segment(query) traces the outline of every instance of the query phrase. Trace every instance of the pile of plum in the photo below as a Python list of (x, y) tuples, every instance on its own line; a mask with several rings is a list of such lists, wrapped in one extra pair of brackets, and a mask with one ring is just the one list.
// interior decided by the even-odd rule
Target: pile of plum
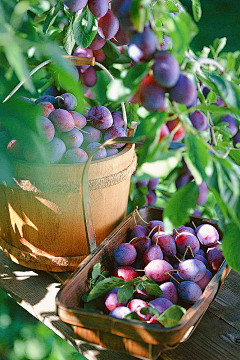
[[(119, 288), (115, 288), (107, 294), (103, 300), (105, 312), (114, 317), (121, 319), (133, 312), (137, 314), (138, 319), (144, 322), (162, 324), (156, 319), (164, 312), (175, 304), (188, 307), (199, 299), (203, 291), (224, 260), (222, 252), (218, 247), (219, 242), (219, 234), (215, 227), (207, 223), (199, 226), (195, 229), (183, 225), (173, 231), (172, 235), (167, 234), (164, 230), (164, 225), (162, 221), (156, 220), (152, 220), (145, 226), (139, 225), (135, 225), (131, 233), (131, 240), (116, 247), (114, 251), (115, 267), (111, 276), (123, 279), (127, 282), (132, 281), (141, 275), (144, 285), (144, 281), (154, 281), (159, 287), (162, 292), (162, 295), (154, 296), (146, 290), (148, 288), (143, 286), (135, 287), (133, 294), (128, 301), (120, 303), (118, 300), (118, 294)], [(152, 309), (155, 309), (155, 315), (153, 315)]]
[[(56, 97), (49, 95), (44, 95), (36, 100), (35, 105), (41, 107), (42, 115), (38, 120), (38, 124), (41, 130), (42, 135), (46, 143), (46, 148), (48, 155), (49, 163), (53, 164), (58, 163), (65, 163), (69, 164), (82, 163), (86, 162), (89, 155), (95, 152), (102, 142), (111, 138), (122, 137), (126, 137), (127, 134), (124, 128), (124, 121), (122, 117), (121, 112), (117, 111), (112, 113), (104, 106), (94, 106), (88, 110), (85, 116), (74, 110), (77, 105), (77, 99), (72, 93), (65, 93)], [(39, 155), (37, 150), (30, 153), (23, 148), (19, 142), (13, 139), (9, 143), (7, 147), (9, 154), (16, 158), (26, 160), (32, 162), (39, 162)], [(93, 160), (99, 160), (117, 154), (121, 148), (126, 144), (118, 143), (107, 147), (103, 147), (94, 154)]]

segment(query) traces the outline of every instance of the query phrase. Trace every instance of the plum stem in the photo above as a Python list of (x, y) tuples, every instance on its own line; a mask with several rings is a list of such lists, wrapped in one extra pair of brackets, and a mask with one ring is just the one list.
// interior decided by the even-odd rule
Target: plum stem
[(144, 220), (140, 214), (138, 210), (138, 206), (137, 205), (135, 210), (140, 219), (146, 224), (148, 225), (149, 223)]
[(149, 231), (148, 237), (150, 237), (152, 233), (155, 229), (160, 228), (160, 225), (157, 225), (153, 227), (150, 232)]
[(181, 263), (182, 263), (182, 259), (181, 261), (175, 254), (174, 257)]
[(76, 126), (73, 127), (84, 133), (91, 135), (92, 133), (85, 131), (81, 129)]
[(138, 238), (139, 237), (136, 237), (132, 238), (129, 242), (130, 245), (134, 240)]
[(195, 224), (193, 220), (192, 223), (196, 231), (197, 226)]
[(136, 227), (138, 225), (136, 220), (135, 209), (133, 212), (133, 217), (135, 225)]
[(178, 280), (173, 277), (175, 276), (172, 276), (168, 271), (167, 274), (180, 285), (180, 282)]
[(158, 241), (160, 232), (160, 224), (158, 227), (157, 237), (156, 241), (156, 245), (158, 245)]

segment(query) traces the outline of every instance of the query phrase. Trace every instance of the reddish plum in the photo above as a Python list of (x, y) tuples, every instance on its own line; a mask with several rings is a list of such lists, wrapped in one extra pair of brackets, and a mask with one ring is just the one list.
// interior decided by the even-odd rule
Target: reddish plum
[(168, 272), (172, 270), (173, 270), (173, 266), (164, 260), (158, 259), (151, 261), (144, 269), (146, 277), (147, 276), (152, 280), (156, 281), (157, 282), (167, 281), (169, 279), (169, 275)]
[(206, 270), (206, 267), (203, 262), (198, 260), (194, 258), (195, 259), (190, 259), (183, 261), (179, 264), (179, 276), (184, 280), (188, 280), (196, 282), (202, 279), (205, 274)]
[(55, 137), (47, 144), (47, 148), (49, 153), (49, 160), (51, 164), (57, 163), (61, 160), (63, 156), (66, 151), (66, 146), (62, 140), (56, 137)]
[(93, 155), (93, 160), (99, 160), (104, 158), (107, 157), (107, 153), (105, 147), (100, 148), (102, 149), (96, 150), (101, 146), (101, 144), (97, 142), (91, 142), (93, 143), (89, 143), (86, 148), (86, 151), (88, 155), (89, 156), (97, 150), (98, 151)]
[(122, 243), (115, 248), (114, 253), (114, 257), (118, 264), (123, 265), (132, 265), (135, 260), (137, 256), (137, 252), (134, 246), (128, 243)]
[(106, 148), (107, 156), (107, 157), (115, 155), (119, 152), (118, 149), (112, 148)]
[(180, 73), (178, 61), (170, 54), (166, 52), (162, 51), (160, 51), (157, 55), (154, 62), (153, 69), (153, 73), (154, 77), (159, 84), (164, 87), (169, 88), (173, 87), (177, 83)]
[(83, 136), (82, 134), (78, 129), (74, 128), (73, 130), (61, 134), (61, 138), (64, 142), (66, 146), (67, 149), (76, 148), (80, 147), (82, 145), (83, 141)]
[(159, 179), (160, 181), (159, 177), (155, 177), (157, 178), (151, 178), (149, 181), (148, 185), (147, 185), (149, 190), (155, 190), (158, 184), (159, 184)]
[[(146, 250), (150, 248), (151, 244), (151, 239), (148, 237), (144, 235), (141, 235), (135, 239), (131, 244), (134, 246), (137, 251), (138, 256), (140, 256), (142, 257)], [(135, 226), (133, 230), (134, 233), (146, 233), (146, 229), (141, 226), (142, 225), (137, 225), (137, 229), (136, 226)]]
[(86, 5), (88, 1), (89, 0), (64, 0), (63, 2), (64, 6), (68, 9), (73, 13), (78, 11), (84, 8)]
[[(107, 129), (104, 135), (104, 141), (108, 140), (109, 139), (113, 139), (119, 137), (127, 137), (127, 133), (122, 127), (112, 126), (108, 129)], [(109, 147), (114, 148), (120, 148), (124, 146), (126, 144), (124, 143), (118, 143), (110, 145), (109, 146)]]
[(150, 112), (159, 110), (160, 109), (165, 105), (165, 92), (164, 88), (159, 85), (152, 76), (147, 76), (142, 82), (140, 85), (139, 92), (139, 100), (142, 105)]
[(117, 307), (109, 313), (110, 316), (120, 319), (122, 319), (127, 315), (131, 313), (131, 310), (127, 307), (123, 306), (119, 306)]
[(120, 306), (127, 304), (125, 303), (119, 303), (117, 302), (118, 288), (115, 289), (109, 292), (105, 299), (105, 307), (108, 313), (112, 311), (116, 308)]
[(91, 126), (85, 126), (83, 129), (84, 139), (84, 143), (87, 144), (91, 143), (92, 142), (97, 142), (101, 141), (102, 134), (101, 131)]
[(183, 225), (181, 225), (181, 226), (173, 230), (173, 236), (175, 239), (177, 235), (183, 232), (188, 232), (194, 235), (195, 235), (195, 230), (193, 228)]
[(138, 32), (135, 33), (131, 36), (128, 47), (128, 53), (130, 57), (133, 61), (137, 63), (143, 61), (147, 62), (148, 61), (152, 59), (154, 53), (155, 53), (157, 45), (157, 39), (155, 34), (151, 29), (150, 27), (145, 27), (144, 31), (140, 33)]
[(159, 297), (149, 302), (149, 306), (158, 310), (160, 314), (167, 310), (169, 308), (174, 305), (170, 300), (166, 298)]
[(67, 132), (73, 129), (75, 125), (75, 124), (74, 120), (72, 116), (67, 110), (61, 109), (57, 109), (50, 113), (49, 118), (53, 124), (56, 130), (57, 130), (60, 132)]
[(162, 260), (163, 258), (163, 253), (159, 245), (152, 245), (144, 252), (143, 256), (143, 260), (145, 265), (149, 264), (151, 261), (159, 259)]
[(39, 105), (42, 109), (42, 116), (47, 117), (48, 117), (51, 112), (55, 110), (55, 109), (52, 103), (48, 102), (43, 102), (39, 103)]
[(115, 111), (117, 112), (113, 112), (112, 115), (113, 121), (113, 125), (117, 127), (121, 127), (124, 128), (125, 124), (124, 120), (123, 119), (122, 115), (120, 111)]
[(202, 112), (198, 110), (189, 115), (189, 117), (194, 127), (195, 128), (200, 131), (204, 131), (204, 130), (208, 129), (208, 121), (206, 115)]
[(202, 291), (199, 285), (192, 281), (182, 281), (178, 286), (178, 293), (181, 298), (186, 302), (189, 303), (193, 303), (197, 301), (202, 294)]
[(221, 265), (224, 260), (224, 258), (221, 250), (216, 247), (212, 247), (207, 250), (207, 259), (210, 266), (214, 271), (218, 271)]
[(188, 253), (191, 253), (189, 247), (190, 247), (194, 255), (197, 253), (200, 248), (200, 244), (198, 238), (194, 235), (186, 231), (187, 232), (182, 232), (178, 234), (175, 238), (177, 249), (183, 255), (188, 248)]
[(77, 104), (77, 100), (75, 96), (73, 94), (69, 93), (65, 93), (58, 97), (58, 104), (61, 109), (64, 109), (68, 111), (72, 111), (76, 108)]
[(84, 163), (88, 160), (88, 156), (86, 152), (82, 149), (78, 148), (73, 148), (69, 150), (64, 154), (64, 155), (63, 159), (65, 163), (71, 164), (80, 163)]
[(169, 136), (170, 133), (168, 128), (166, 124), (162, 124), (160, 128), (159, 141), (159, 142), (166, 137)]
[(107, 13), (108, 9), (108, 0), (88, 0), (88, 7), (89, 9), (95, 17), (100, 18), (98, 17), (102, 17)]
[(101, 49), (97, 50), (93, 50), (93, 53), (96, 61), (99, 62), (103, 62), (106, 58), (106, 56), (103, 50)]
[(105, 45), (106, 41), (107, 40), (101, 39), (103, 40), (99, 40), (95, 37), (92, 42), (89, 46), (90, 49), (94, 50), (98, 50), (100, 49)]
[(183, 104), (187, 106), (193, 104), (191, 103), (195, 100), (196, 94), (196, 87), (193, 81), (191, 80), (186, 76), (182, 74), (180, 74), (179, 78), (176, 84), (176, 85), (169, 89), (169, 92), (171, 100)]
[(104, 130), (108, 129), (112, 126), (113, 122), (113, 119), (111, 113), (106, 107), (102, 106), (93, 106), (88, 112), (88, 119), (90, 119), (91, 123), (91, 125), (100, 130)]
[(213, 277), (212, 273), (208, 270), (206, 270), (206, 272), (203, 278), (200, 280), (196, 282), (199, 286), (201, 289), (202, 290), (206, 289), (205, 288), (208, 284), (212, 278)]
[(96, 84), (97, 80), (97, 74), (96, 70), (92, 67), (90, 67), (85, 70), (81, 71), (81, 78), (84, 85), (88, 87), (92, 87)]
[(165, 256), (172, 256), (176, 255), (176, 245), (173, 237), (170, 235), (163, 232), (157, 232), (153, 235), (152, 240), (152, 241), (154, 244), (158, 244), (161, 248)]
[(198, 226), (196, 229), (196, 234), (201, 244), (207, 246), (211, 246), (215, 244), (219, 241), (219, 236), (218, 232), (215, 227), (209, 224), (205, 224)]
[(172, 282), (166, 282), (162, 284), (158, 287), (162, 290), (163, 294), (158, 297), (161, 298), (165, 298), (169, 300), (174, 304), (177, 304), (178, 300), (177, 288), (175, 284)]
[(70, 111), (70, 113), (72, 116), (74, 120), (75, 126), (79, 129), (81, 129), (85, 127), (87, 123), (85, 116), (84, 116), (78, 112), (74, 111)]
[(106, 14), (102, 17), (98, 19), (98, 33), (101, 37), (103, 39), (109, 39), (113, 38), (116, 34), (119, 28), (119, 22), (117, 18), (111, 10), (108, 10)]
[[(183, 126), (180, 122), (180, 121), (178, 118), (173, 120), (167, 121), (167, 123), (166, 124), (171, 135), (172, 132), (174, 134), (171, 141), (176, 142), (180, 141), (184, 138), (185, 134), (185, 130)], [(177, 127), (177, 131), (176, 129)]]
[(230, 130), (232, 134), (232, 136), (236, 135), (238, 131), (238, 124), (236, 118), (232, 117), (234, 116), (229, 115), (225, 115), (220, 121), (220, 122), (227, 123), (227, 125), (226, 125)]
[(127, 306), (131, 311), (132, 312), (136, 312), (140, 319), (144, 321), (148, 321), (149, 320), (151, 315), (149, 314), (147, 314), (145, 315), (141, 313), (141, 309), (142, 309), (148, 306), (147, 302), (143, 300), (139, 299), (134, 299), (130, 301)]
[(53, 123), (46, 117), (42, 116), (39, 118), (39, 122), (41, 134), (46, 141), (49, 142), (54, 138), (55, 132), (54, 126)]
[(113, 276), (123, 279), (126, 281), (132, 280), (133, 279), (139, 276), (138, 272), (132, 267), (130, 266), (123, 266), (125, 267), (120, 267), (115, 270), (113, 274)]
[(112, 42), (117, 45), (128, 45), (129, 41), (129, 37), (127, 32), (121, 27), (119, 25), (119, 29), (118, 32), (115, 34), (114, 38), (111, 39)]

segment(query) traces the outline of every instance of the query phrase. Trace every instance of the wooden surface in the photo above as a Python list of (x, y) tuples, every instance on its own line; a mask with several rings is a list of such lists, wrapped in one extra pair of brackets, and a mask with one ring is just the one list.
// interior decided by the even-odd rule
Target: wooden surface
[[(89, 360), (136, 360), (136, 358), (112, 351), (108, 351), (97, 346), (74, 340), (72, 328), (60, 321), (55, 312), (55, 297), (61, 285), (61, 282), (67, 278), (69, 274), (64, 273), (60, 274), (49, 273), (28, 269), (14, 263), (0, 251), (0, 287), (18, 302), (21, 306), (73, 346)], [(227, 278), (217, 298), (206, 313), (194, 333), (187, 342), (182, 344), (174, 350), (169, 351), (161, 355), (158, 360), (240, 360), (240, 275), (232, 271)]]

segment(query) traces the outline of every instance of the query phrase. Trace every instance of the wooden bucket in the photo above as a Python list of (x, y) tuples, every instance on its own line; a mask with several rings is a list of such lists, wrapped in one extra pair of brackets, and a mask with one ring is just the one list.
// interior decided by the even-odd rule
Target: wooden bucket
[[(89, 253), (84, 224), (82, 205), (81, 181), (84, 164), (56, 164), (48, 166), (17, 161), (14, 164), (16, 186), (0, 186), (0, 248), (15, 262), (34, 269), (59, 272), (74, 270), (78, 265)], [(136, 169), (136, 162), (135, 148), (133, 144), (127, 144), (124, 149), (117, 154), (103, 160), (92, 161), (89, 171), (89, 185), (92, 208), (92, 214), (96, 235), (97, 244), (98, 246), (124, 218), (126, 213), (131, 175)], [(92, 65), (94, 60), (77, 58), (75, 64), (81, 64), (85, 61)], [(133, 136), (137, 123), (132, 123), (128, 132), (128, 136)]]

